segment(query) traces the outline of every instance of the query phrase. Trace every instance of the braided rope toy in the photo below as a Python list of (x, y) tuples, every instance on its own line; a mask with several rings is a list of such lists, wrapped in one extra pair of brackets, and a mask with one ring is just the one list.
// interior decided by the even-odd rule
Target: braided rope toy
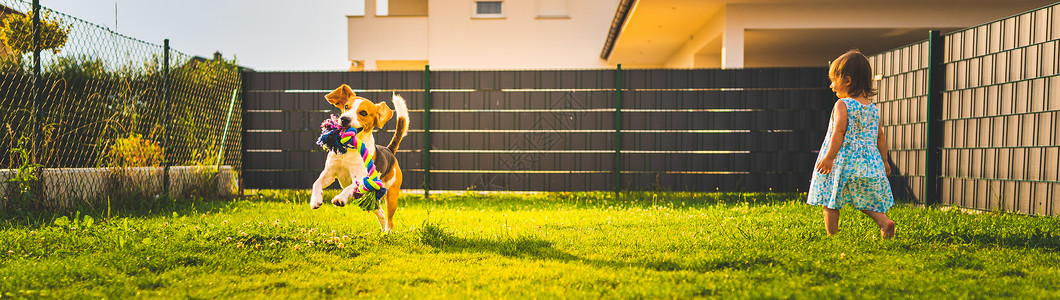
[(325, 150), (341, 154), (345, 154), (348, 148), (356, 149), (360, 155), (369, 174), (361, 180), (355, 180), (352, 184), (356, 185), (354, 196), (357, 200), (358, 206), (367, 211), (379, 209), (379, 202), (386, 193), (386, 189), (382, 185), (381, 175), (376, 168), (373, 157), (365, 143), (357, 139), (356, 135), (361, 129), (349, 127), (342, 127), (334, 114), (321, 124), (322, 132), (316, 144), (321, 146)]

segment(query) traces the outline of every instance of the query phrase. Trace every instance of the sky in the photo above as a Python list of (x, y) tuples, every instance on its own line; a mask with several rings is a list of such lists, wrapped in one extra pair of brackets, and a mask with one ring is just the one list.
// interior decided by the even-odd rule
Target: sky
[[(264, 0), (39, 0), (42, 6), (103, 26), (127, 36), (160, 45), (168, 37), (172, 48), (192, 56), (211, 57), (216, 50), (229, 60), (235, 57), (240, 65), (260, 71), (344, 71), (348, 69), (346, 15), (363, 15), (365, 0), (304, 0), (300, 1)], [(115, 4), (118, 11), (115, 18)]]

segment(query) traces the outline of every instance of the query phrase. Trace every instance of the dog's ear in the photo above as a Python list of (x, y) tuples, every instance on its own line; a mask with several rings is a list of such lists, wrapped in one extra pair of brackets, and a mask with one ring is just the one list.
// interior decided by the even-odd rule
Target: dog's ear
[(352, 89), (346, 84), (342, 84), (341, 86), (324, 96), (328, 102), (336, 106), (341, 108), (348, 100), (356, 96)]
[(387, 123), (389, 119), (391, 119), (394, 113), (387, 105), (385, 102), (381, 102), (375, 105), (377, 109), (376, 113), (376, 117), (378, 121), (377, 128), (381, 128)]

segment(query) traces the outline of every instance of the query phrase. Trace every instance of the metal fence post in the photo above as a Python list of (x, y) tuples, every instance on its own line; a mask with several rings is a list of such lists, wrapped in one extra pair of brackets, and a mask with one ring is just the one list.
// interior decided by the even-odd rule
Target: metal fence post
[(621, 183), (621, 153), (622, 141), (621, 137), (622, 119), (622, 89), (621, 91), (622, 73), (621, 64), (618, 64), (616, 69), (615, 78), (615, 119), (614, 164), (614, 169), (613, 173), (615, 188), (615, 198), (616, 200), (620, 198), (622, 184)]
[(942, 132), (941, 115), (942, 93), (945, 83), (945, 73), (944, 58), (945, 48), (944, 41), (938, 30), (929, 30), (928, 46), (929, 50), (927, 77), (927, 113), (925, 163), (925, 179), (923, 195), (926, 205), (937, 205), (941, 203), (938, 180), (941, 172), (941, 152)]
[(163, 48), (163, 62), (162, 85), (162, 98), (163, 108), (162, 121), (165, 123), (163, 131), (162, 146), (164, 155), (163, 186), (163, 195), (169, 197), (170, 187), (170, 180), (171, 152), (169, 148), (170, 132), (170, 122), (169, 118), (170, 104), (168, 100), (169, 89), (168, 85), (169, 73), (170, 48), (169, 39), (164, 39)]
[(423, 119), (424, 137), (423, 155), (424, 177), (423, 182), (424, 196), (426, 199), (430, 199), (430, 150), (431, 146), (430, 133), (430, 110), (431, 106), (430, 101), (430, 70), (429, 65), (425, 65), (424, 74), (424, 115)]
[(31, 183), (30, 187), (33, 193), (42, 199), (45, 195), (44, 190), (44, 185), (43, 172), (46, 165), (45, 160), (45, 146), (41, 123), (45, 125), (44, 118), (44, 84), (41, 72), (41, 34), (40, 11), (39, 0), (33, 0), (32, 5), (33, 12), (32, 25), (33, 72), (32, 76), (33, 88), (32, 92), (33, 104), (32, 120), (29, 125), (33, 128), (30, 132), (31, 139), (28, 145), (22, 145), (19, 147), (29, 147), (29, 163), (44, 165), (44, 167), (35, 168), (35, 174), (32, 174), (38, 179)]
[(239, 67), (237, 69), (240, 73), (241, 83), (240, 87), (241, 91), (240, 95), (241, 97), (240, 103), (241, 103), (240, 111), (241, 115), (240, 122), (240, 150), (240, 166), (238, 174), (238, 194), (241, 199), (245, 196), (244, 189), (245, 189), (244, 172), (247, 154), (245, 145), (247, 138), (245, 123), (248, 119), (247, 112), (247, 96), (246, 91), (249, 90), (248, 86), (249, 84), (250, 70)]
[(44, 140), (41, 136), (41, 128), (39, 124), (43, 124), (43, 86), (41, 75), (41, 62), (40, 58), (41, 50), (41, 38), (40, 9), (39, 0), (33, 0), (32, 4), (33, 14), (32, 22), (33, 72), (33, 90), (32, 94), (34, 103), (34, 121), (30, 123), (33, 129), (31, 133), (32, 137), (29, 147), (32, 147), (30, 160), (34, 163), (41, 163), (43, 160), (43, 143), (38, 142)]

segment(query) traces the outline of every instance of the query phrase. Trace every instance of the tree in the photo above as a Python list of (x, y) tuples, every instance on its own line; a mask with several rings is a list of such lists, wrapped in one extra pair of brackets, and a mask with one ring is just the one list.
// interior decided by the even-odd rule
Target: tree
[[(0, 29), (0, 39), (6, 46), (17, 54), (20, 54), (33, 51), (33, 13), (30, 12), (24, 15), (11, 14), (3, 20), (3, 25)], [(41, 24), (40, 43), (41, 50), (50, 50), (58, 54), (67, 41), (67, 37), (71, 29), (71, 25), (65, 24), (60, 20), (53, 20), (46, 11), (40, 21)]]

